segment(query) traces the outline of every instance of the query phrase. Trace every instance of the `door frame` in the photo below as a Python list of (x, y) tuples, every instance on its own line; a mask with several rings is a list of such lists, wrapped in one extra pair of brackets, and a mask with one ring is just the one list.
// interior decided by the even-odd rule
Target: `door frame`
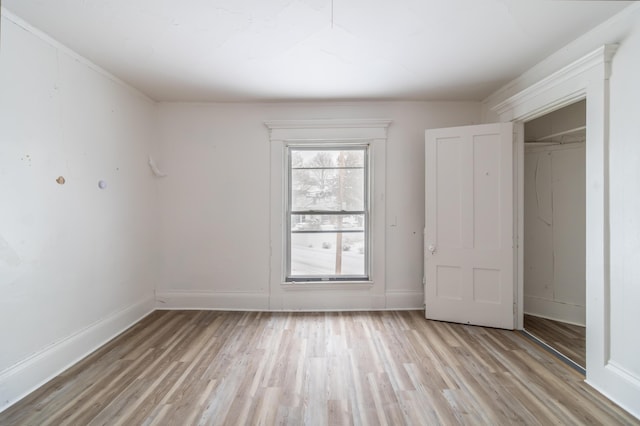
[[(618, 45), (605, 45), (532, 85), (518, 92), (491, 108), (504, 121), (514, 121), (514, 198), (515, 266), (516, 322), (518, 330), (523, 328), (524, 291), (522, 238), (523, 234), (524, 180), (524, 122), (531, 120), (578, 101), (586, 99), (586, 267), (586, 320), (587, 330), (586, 353), (586, 380), (590, 385), (615, 398), (618, 403), (627, 404), (636, 391), (626, 379), (627, 374), (610, 359), (610, 271), (609, 266), (610, 248), (609, 189), (609, 82), (612, 60)], [(516, 83), (504, 90), (515, 90)]]

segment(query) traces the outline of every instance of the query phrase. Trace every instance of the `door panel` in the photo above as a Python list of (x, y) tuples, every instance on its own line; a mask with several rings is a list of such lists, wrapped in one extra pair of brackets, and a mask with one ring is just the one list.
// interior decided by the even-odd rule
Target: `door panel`
[(460, 190), (460, 182), (461, 167), (460, 155), (462, 144), (461, 139), (452, 138), (447, 140), (439, 140), (436, 152), (438, 163), (451, 164), (451, 168), (441, 168), (437, 170), (437, 181), (446, 182), (450, 190), (448, 191), (440, 191), (435, 194), (437, 198), (437, 216), (450, 216), (450, 220), (442, 223), (435, 231), (437, 232), (437, 239), (442, 242), (444, 246), (457, 247), (462, 246), (460, 225), (462, 212), (463, 211), (460, 198), (456, 195)]
[(431, 319), (511, 329), (514, 325), (513, 305), (514, 301), (513, 248), (512, 123), (495, 124), (430, 130), (426, 131), (426, 176), (425, 293), (426, 317)]
[(473, 136), (473, 169), (474, 173), (473, 180), (474, 187), (473, 192), (474, 196), (473, 200), (474, 240), (474, 248), (498, 250), (500, 243), (500, 235), (502, 218), (500, 216), (500, 168), (501, 151), (500, 140), (492, 135)]
[(442, 265), (438, 265), (436, 274), (437, 278), (436, 286), (437, 285), (436, 293), (438, 297), (453, 300), (461, 300), (461, 271), (459, 267), (446, 266)]

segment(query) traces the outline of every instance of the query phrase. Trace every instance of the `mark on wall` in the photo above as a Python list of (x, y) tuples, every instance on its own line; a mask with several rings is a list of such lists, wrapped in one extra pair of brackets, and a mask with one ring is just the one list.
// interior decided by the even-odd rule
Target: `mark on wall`
[(101, 189), (106, 189), (107, 185), (106, 181), (103, 180), (99, 180), (98, 183), (98, 187)]
[[(535, 175), (534, 176), (536, 200), (536, 211), (538, 219), (540, 220), (548, 226), (552, 226), (553, 210), (553, 203), (551, 197), (548, 196), (551, 192), (552, 176), (551, 161), (551, 152), (549, 152), (544, 155), (538, 155), (536, 161)], [(542, 194), (548, 194), (545, 196)]]
[(166, 177), (167, 175), (159, 170), (159, 169), (154, 160), (150, 155), (148, 158), (148, 163), (153, 173), (156, 177)]
[(27, 154), (20, 159), (25, 162), (30, 166), (31, 166), (31, 158), (29, 154)]
[(66, 181), (64, 177), (63, 176), (59, 176), (56, 180), (57, 183), (61, 185), (65, 184)]

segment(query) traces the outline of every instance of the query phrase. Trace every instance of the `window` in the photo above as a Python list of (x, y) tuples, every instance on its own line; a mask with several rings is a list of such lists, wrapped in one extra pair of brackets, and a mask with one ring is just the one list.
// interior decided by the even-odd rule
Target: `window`
[(328, 145), (288, 145), (287, 150), (287, 206), (285, 219), (287, 226), (287, 266), (286, 281), (353, 281), (369, 279), (369, 221), (368, 144), (334, 144)]
[[(270, 271), (268, 292), (269, 308), (274, 310), (323, 309), (379, 309), (398, 305), (398, 300), (406, 296), (397, 293), (387, 297), (385, 228), (386, 218), (386, 153), (387, 135), (391, 120), (383, 119), (312, 119), (308, 120), (272, 120), (264, 123), (268, 129), (270, 149), (269, 222)], [(309, 258), (319, 264), (313, 256), (307, 256), (306, 262), (302, 254), (305, 247), (324, 254), (326, 263), (323, 269), (311, 271)], [(338, 188), (314, 183), (311, 179), (322, 179), (322, 171), (326, 181), (332, 180), (331, 184), (339, 183), (341, 172), (343, 184), (356, 181), (356, 175), (362, 179), (358, 185), (343, 186), (342, 201)], [(322, 151), (333, 158), (331, 165), (310, 166), (311, 159)], [(302, 245), (301, 240), (325, 237), (314, 247), (309, 247), (313, 242)], [(342, 238), (342, 251), (336, 252), (336, 241)], [(338, 158), (342, 152), (344, 166), (338, 166)], [(341, 267), (336, 275), (337, 262)], [(360, 262), (350, 262), (358, 257)]]

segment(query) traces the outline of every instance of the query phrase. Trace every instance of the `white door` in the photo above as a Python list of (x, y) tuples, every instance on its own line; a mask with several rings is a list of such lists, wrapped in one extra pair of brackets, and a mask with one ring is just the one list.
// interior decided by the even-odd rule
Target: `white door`
[(511, 123), (493, 124), (426, 130), (426, 197), (425, 262), (425, 317), (430, 319), (510, 329), (514, 329), (513, 218), (512, 150), (513, 128)]

